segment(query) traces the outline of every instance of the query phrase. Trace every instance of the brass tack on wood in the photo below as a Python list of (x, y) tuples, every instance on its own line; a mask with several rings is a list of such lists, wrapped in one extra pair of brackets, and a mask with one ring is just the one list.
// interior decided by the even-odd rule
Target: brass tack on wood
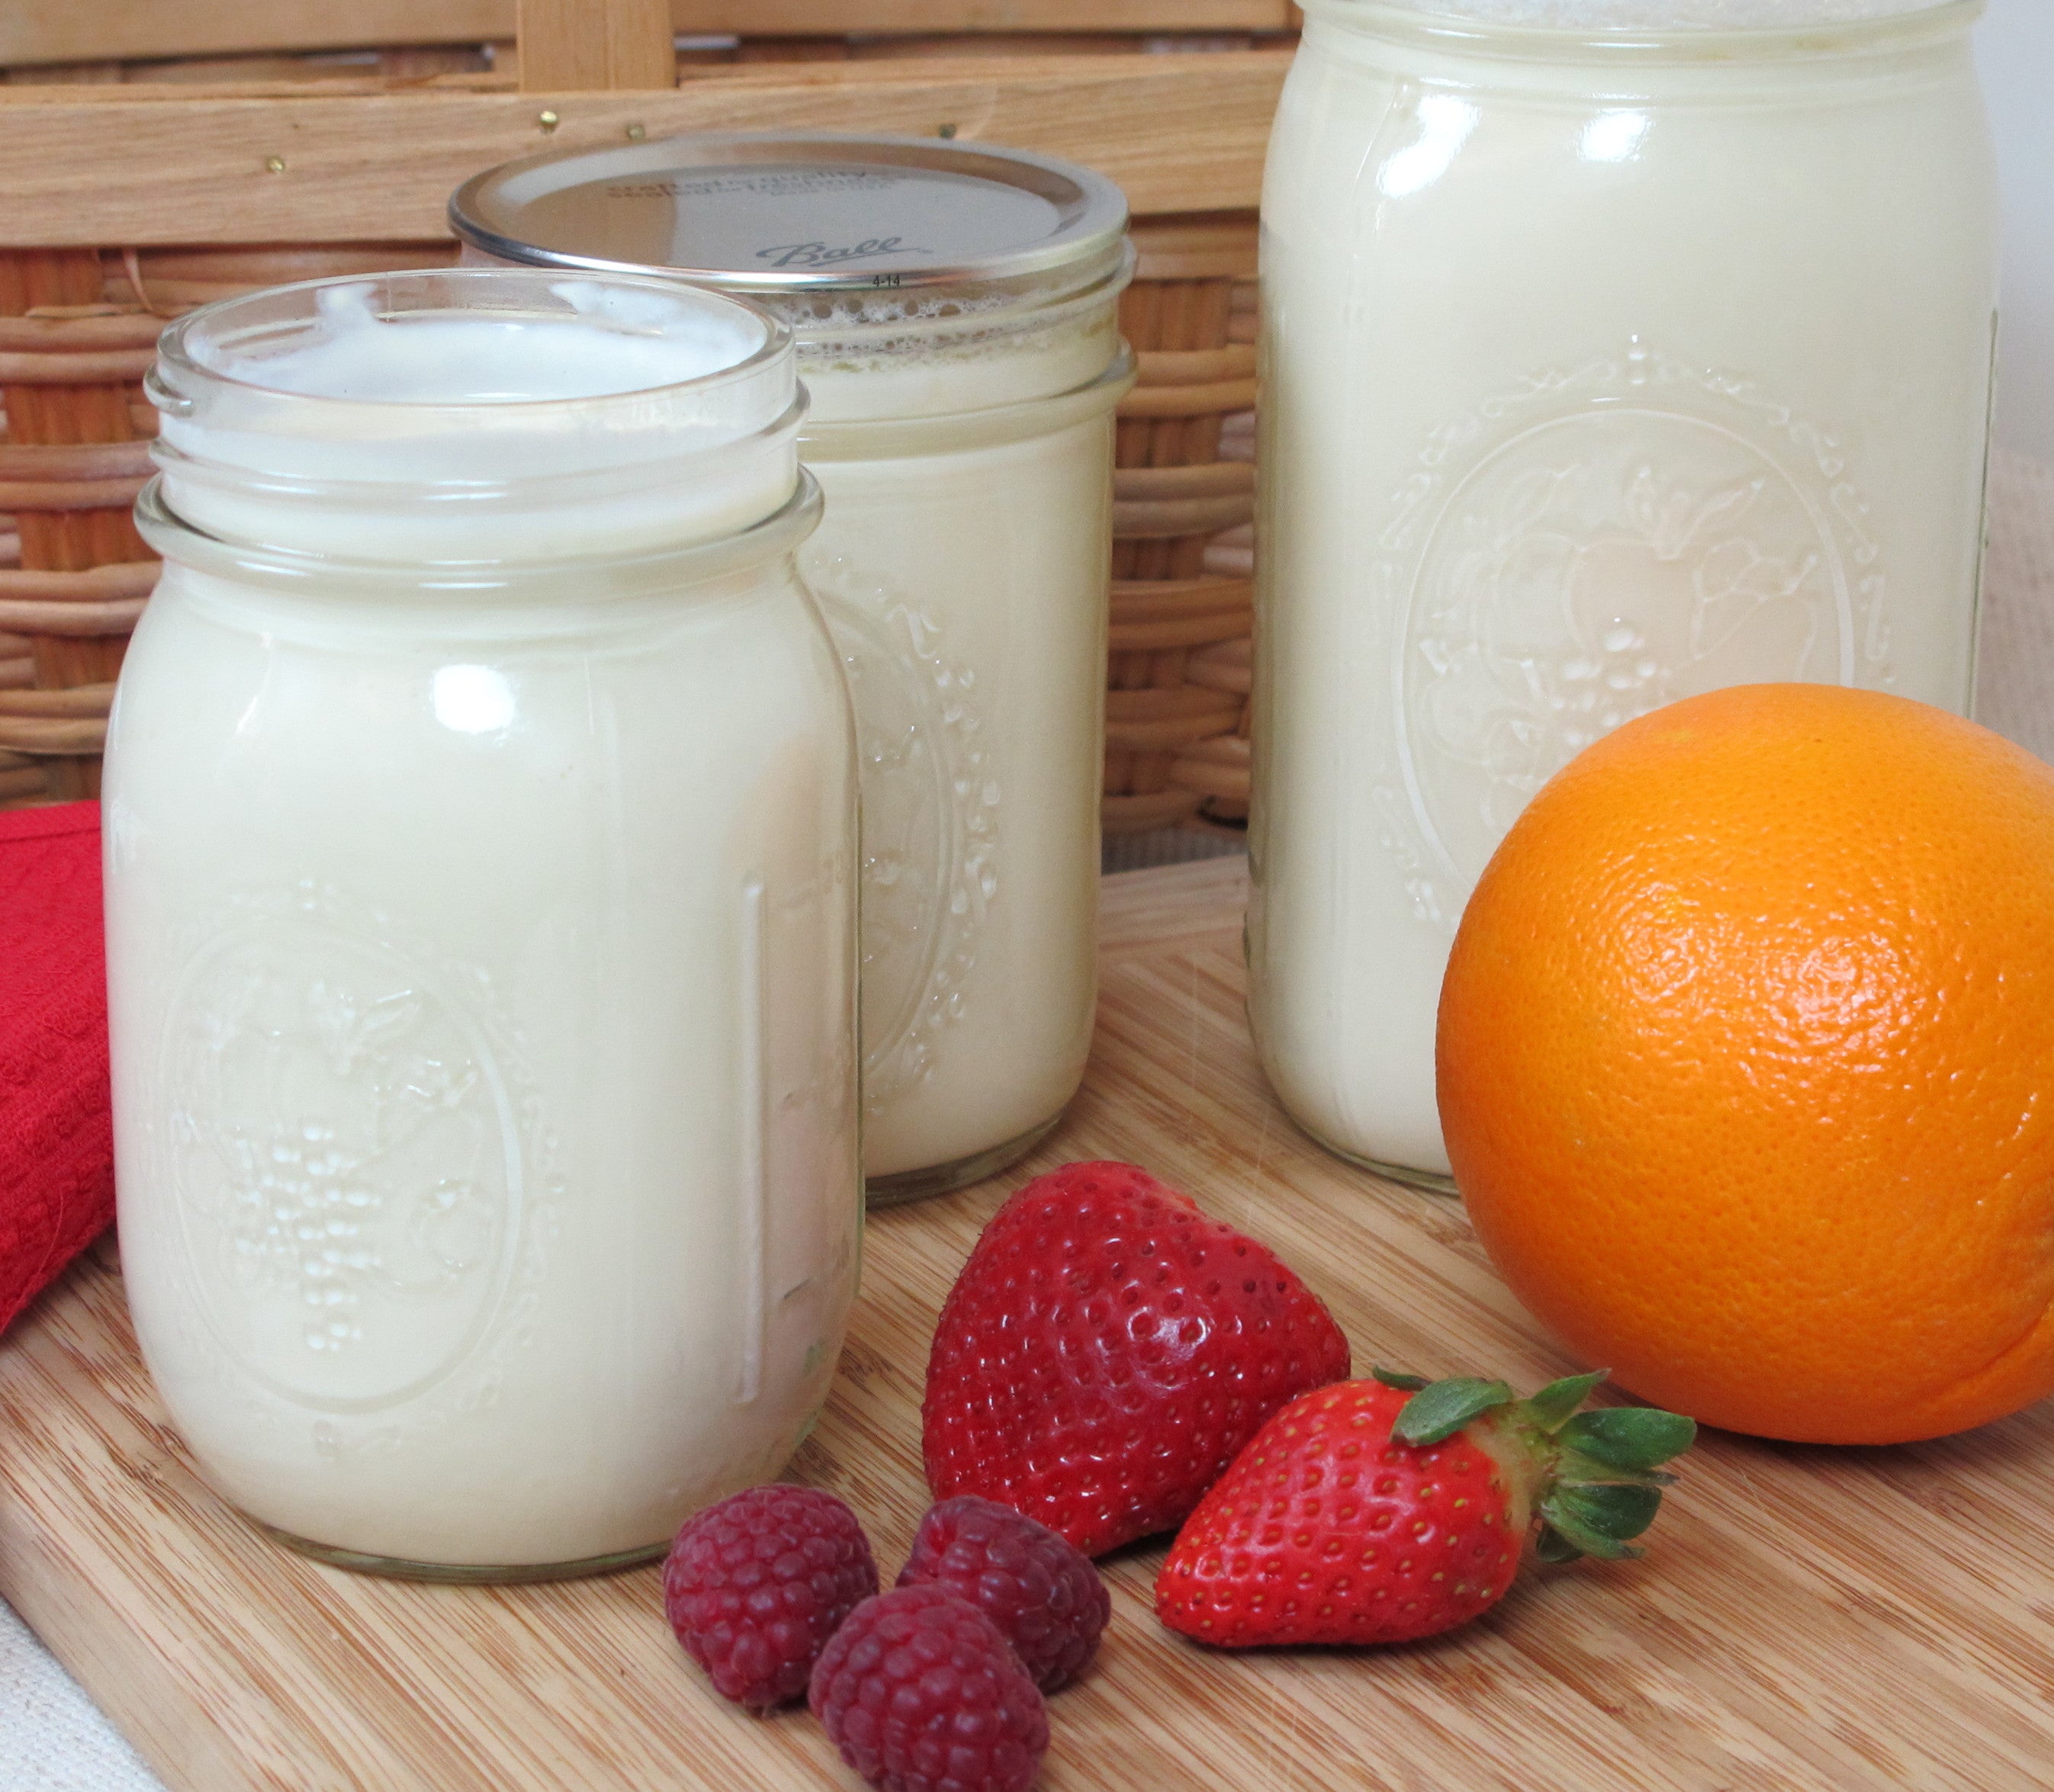
[(268, 172), (276, 175), (285, 171), (288, 164), (284, 158), (275, 154), (266, 157), (265, 166)]
[(561, 121), (559, 115), (553, 109), (544, 109), (538, 116), (537, 122), (544, 133), (553, 132), (557, 128)]

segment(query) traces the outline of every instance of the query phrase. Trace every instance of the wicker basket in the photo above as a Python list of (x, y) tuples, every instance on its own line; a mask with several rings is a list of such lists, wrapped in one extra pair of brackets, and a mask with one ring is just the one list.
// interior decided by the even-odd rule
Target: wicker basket
[(1247, 815), (1247, 653), (1252, 624), (1252, 580), (1214, 545), (1251, 525), (1254, 488), (1251, 431), (1229, 422), (1253, 420), (1255, 351), (1236, 323), (1247, 319), (1257, 245), (1250, 219), (1175, 220), (1138, 227), (1139, 277), (1123, 301), (1122, 328), (1139, 354), (1140, 379), (1121, 410), (1118, 427), (1104, 823), (1108, 835), (1145, 831), (1186, 822), (1202, 813), (1222, 823)]
[[(447, 238), (254, 246), (220, 244), (213, 219), (190, 246), (0, 248), (0, 807), (94, 796), (113, 679), (157, 570), (131, 523), (128, 507), (149, 473), (147, 440), (155, 424), (138, 387), (163, 320), (210, 300), (280, 281), (447, 262), (455, 251)], [(1142, 370), (1119, 422), (1104, 817), (1108, 834), (1233, 822), (1246, 814), (1248, 650), (1251, 612), (1245, 537), (1253, 505), (1253, 214), (1187, 213), (1138, 221), (1141, 265), (1121, 315)], [(427, 45), (357, 52), (14, 69), (7, 86), (53, 82), (122, 84), (248, 78), (262, 96), (420, 88), (509, 90), (509, 46)], [(1057, 53), (1080, 53), (1097, 69), (1108, 53), (1151, 48), (1148, 37), (1091, 37), (679, 40), (678, 77), (693, 84), (721, 79), (724, 64), (823, 62), (903, 68), (915, 59), (997, 49), (1046, 69)], [(1195, 48), (1245, 48), (1245, 37), (1197, 40)]]

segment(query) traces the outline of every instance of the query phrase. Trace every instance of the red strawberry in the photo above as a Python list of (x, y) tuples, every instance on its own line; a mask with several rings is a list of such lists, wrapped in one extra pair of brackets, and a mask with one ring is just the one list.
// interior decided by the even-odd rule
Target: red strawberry
[(1179, 1523), (1265, 1421), (1294, 1396), (1347, 1375), (1348, 1342), (1324, 1305), (1266, 1248), (1202, 1213), (1190, 1200), (1130, 1165), (1096, 1162), (1069, 1165), (1037, 1179), (1010, 1198), (986, 1228), (946, 1303), (934, 1335), (923, 1407), (925, 1472), (937, 1498), (974, 1493), (1025, 1512), (1092, 1556)]
[(1170, 1628), (1217, 1646), (1396, 1643), (1432, 1635), (1463, 1623), (1493, 1605), (1511, 1586), (1533, 1517), (1540, 1519), (1537, 1553), (1549, 1561), (1639, 1555), (1628, 1542), (1647, 1529), (1670, 1476), (1655, 1471), (1692, 1443), (1696, 1427), (1690, 1419), (1647, 1408), (1577, 1411), (1605, 1372), (1567, 1378), (1519, 1401), (1505, 1384), (1463, 1378), (1434, 1383), (1379, 1370), (1376, 1379), (1324, 1388), (1298, 1398), (1269, 1421), (1183, 1526), (1156, 1584), (1157, 1615)]

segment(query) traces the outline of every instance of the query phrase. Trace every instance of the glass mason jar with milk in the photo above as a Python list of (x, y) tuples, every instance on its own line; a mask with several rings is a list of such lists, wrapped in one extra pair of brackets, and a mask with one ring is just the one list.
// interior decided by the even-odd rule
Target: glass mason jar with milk
[(1263, 198), (1264, 370), (1250, 957), (1253, 1019), (1267, 1074), (1300, 1123), (1341, 1154), (1427, 1185), (1446, 1186), (1434, 1097), (1434, 1021), (1446, 952), (1470, 889), (1503, 833), (1541, 782), (1600, 733), (1669, 701), (1722, 684), (1798, 679), (1883, 688), (1963, 712), (1970, 698), (1996, 299), (1993, 172), (1967, 37), (1980, 0), (1307, 0), (1306, 32), (1277, 116)]
[(343, 1564), (447, 1578), (521, 1578), (599, 1569), (660, 1550), (691, 1511), (781, 1470), (824, 1400), (856, 1283), (859, 1231), (853, 728), (834, 654), (793, 561), (819, 509), (794, 451), (801, 407), (789, 331), (748, 304), (655, 281), (451, 270), (313, 283), (222, 301), (171, 326), (148, 386), (163, 426), (139, 521), (167, 567), (122, 670), (104, 785), (113, 1067), (124, 1268), (142, 1349), (169, 1411), (212, 1484), (285, 1540)]
[(864, 1155), (872, 1204), (929, 1196), (995, 1172), (1051, 1128), (1080, 1081), (1092, 1032), (1114, 408), (1133, 377), (1117, 328), (1116, 301), (1131, 273), (1124, 199), (1103, 177), (1045, 157), (928, 138), (745, 135), (688, 137), (510, 163), (469, 182), (452, 200), (451, 221), (472, 257), (571, 269), (634, 268), (750, 295), (791, 325), (810, 403), (800, 451), (824, 490), (826, 514), (801, 563), (843, 654), (858, 717), (862, 798)]

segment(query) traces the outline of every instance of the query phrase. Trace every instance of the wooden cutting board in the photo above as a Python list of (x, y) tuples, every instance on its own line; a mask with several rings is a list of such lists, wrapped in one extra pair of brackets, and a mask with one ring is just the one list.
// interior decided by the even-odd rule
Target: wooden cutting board
[[(1479, 1624), (1432, 1645), (1378, 1652), (1210, 1653), (1162, 1631), (1150, 1613), (1159, 1544), (1111, 1558), (1115, 1620), (1096, 1672), (1054, 1700), (1045, 1792), (1644, 1792), (1651, 1788), (2032, 1788), (2054, 1780), (2054, 1402), (2003, 1425), (1919, 1448), (1832, 1451), (1709, 1436), (1690, 1459), (1643, 1562), (1574, 1567), (1535, 1577)], [(474, 1590), (383, 1582), (317, 1566), (270, 1544), (197, 1482), (136, 1358), (112, 1258), (85, 1260), (0, 1346), (0, 1587), (177, 1792), (781, 1792), (856, 1785), (804, 1711), (755, 1719), (720, 1703), (680, 1653), (661, 1619), (655, 1569), (555, 1586)], [(886, 1576), (895, 1574), (927, 1498), (919, 1470), (918, 1407), (927, 1339), (939, 1303), (983, 1220), (1029, 1174), (1076, 1157), (1137, 1160), (1278, 1250), (1335, 1308), (1357, 1355), (1434, 1373), (1485, 1369), (1533, 1385), (1573, 1367), (1497, 1283), (1455, 1204), (1395, 1189), (1321, 1153), (1276, 1108), (1255, 1066), (1242, 1016), (1241, 864), (1220, 862), (1109, 879), (1098, 1046), (1084, 1091), (1061, 1130), (1026, 1165), (986, 1185), (873, 1221), (862, 1299), (831, 1410), (796, 1472), (847, 1497), (868, 1524)]]

